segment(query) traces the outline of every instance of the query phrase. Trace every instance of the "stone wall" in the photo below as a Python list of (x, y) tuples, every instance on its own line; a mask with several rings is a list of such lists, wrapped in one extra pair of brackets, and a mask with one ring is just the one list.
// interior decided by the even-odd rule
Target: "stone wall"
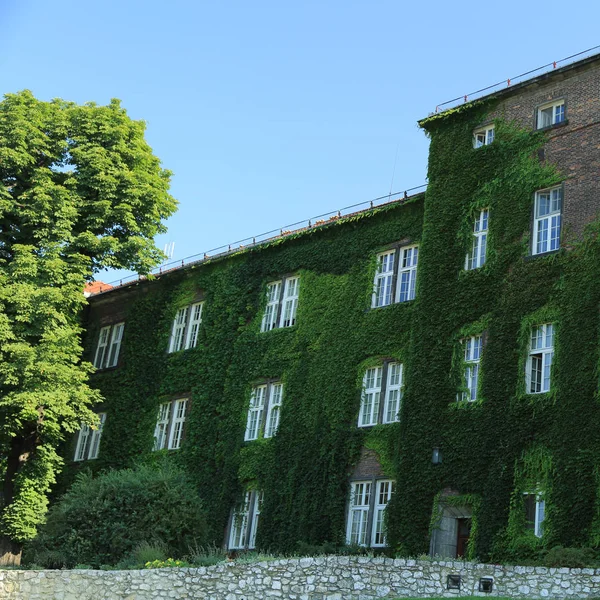
[[(246, 564), (229, 563), (206, 568), (111, 571), (66, 570), (62, 571), (0, 571), (0, 598), (8, 600), (94, 600), (107, 599), (144, 600), (149, 599), (261, 600), (268, 598), (303, 600), (365, 600), (402, 597), (417, 598), (470, 596), (485, 597), (509, 596), (515, 598), (588, 599), (600, 596), (600, 569), (560, 569), (537, 567), (508, 567), (469, 563), (459, 561), (437, 562), (399, 559), (357, 557), (321, 557), (317, 558), (285, 559), (269, 562)], [(449, 577), (460, 577), (460, 588), (448, 589)], [(479, 591), (481, 579), (493, 584), (490, 592)]]

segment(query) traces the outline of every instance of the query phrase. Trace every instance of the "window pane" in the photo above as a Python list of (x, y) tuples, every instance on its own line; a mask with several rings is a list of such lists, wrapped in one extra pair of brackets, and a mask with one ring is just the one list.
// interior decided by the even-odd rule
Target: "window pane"
[(378, 420), (382, 373), (382, 367), (368, 368), (364, 375), (363, 384), (363, 390), (361, 398), (361, 406), (359, 416), (359, 426), (368, 426), (376, 424)]
[(267, 303), (261, 326), (261, 331), (268, 331), (275, 328), (277, 324), (277, 314), (280, 300), (281, 282), (273, 282), (268, 284), (267, 285), (266, 293), (267, 295)]
[(252, 391), (248, 413), (245, 437), (246, 441), (254, 440), (258, 438), (266, 396), (267, 388), (268, 387), (265, 385), (255, 387)]

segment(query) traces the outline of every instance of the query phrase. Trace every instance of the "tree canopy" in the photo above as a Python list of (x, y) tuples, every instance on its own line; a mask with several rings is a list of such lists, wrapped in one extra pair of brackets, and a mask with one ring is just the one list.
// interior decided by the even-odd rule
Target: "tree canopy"
[(163, 256), (154, 243), (154, 235), (165, 231), (163, 221), (176, 210), (176, 202), (168, 193), (171, 173), (163, 168), (144, 138), (145, 123), (131, 119), (116, 99), (105, 107), (91, 103), (80, 105), (60, 100), (40, 101), (28, 91), (6, 95), (0, 103), (0, 469), (3, 476), (2, 503), (0, 507), (0, 536), (17, 544), (33, 537), (47, 509), (47, 494), (62, 463), (56, 449), (65, 435), (78, 429), (82, 421), (96, 427), (96, 419), (90, 407), (102, 399), (87, 383), (92, 366), (82, 361), (80, 313), (85, 302), (83, 286), (104, 268), (125, 268), (146, 274)]

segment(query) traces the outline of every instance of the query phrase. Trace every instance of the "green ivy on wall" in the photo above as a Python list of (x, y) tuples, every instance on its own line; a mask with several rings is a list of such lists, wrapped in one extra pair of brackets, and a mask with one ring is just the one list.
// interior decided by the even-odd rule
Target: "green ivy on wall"
[[(522, 130), (498, 117), (494, 144), (474, 150), (471, 132), (496, 107), (483, 102), (423, 123), (431, 137), (428, 191), (403, 204), (392, 204), (219, 261), (181, 270), (143, 284), (128, 305), (121, 366), (117, 370), (97, 373), (93, 380), (106, 399), (103, 409), (108, 413), (97, 468), (128, 465), (150, 457), (159, 402), (186, 393), (193, 399), (182, 450), (170, 454), (193, 478), (211, 516), (211, 536), (220, 545), (231, 509), (248, 487), (265, 491), (257, 544), (276, 550), (293, 550), (299, 543), (343, 542), (349, 475), (364, 446), (378, 453), (385, 474), (397, 481), (396, 493), (388, 509), (389, 543), (404, 554), (416, 555), (428, 551), (431, 518), (442, 491), (449, 488), (470, 501), (477, 515), (468, 552), (483, 559), (503, 553), (521, 533), (513, 517), (520, 462), (533, 447), (545, 447), (553, 459), (548, 481), (548, 536), (544, 543), (578, 544), (600, 538), (596, 505), (598, 437), (598, 309), (600, 298), (600, 257), (597, 231), (590, 231), (585, 241), (552, 255), (529, 258), (529, 234), (534, 191), (560, 183), (563, 177), (550, 165), (539, 162), (537, 151), (545, 142), (544, 134)], [(357, 427), (362, 375), (372, 361), (399, 356), (404, 364), (405, 387), (399, 423), (363, 429)], [(370, 310), (376, 253), (401, 240), (420, 244), (416, 301)], [(551, 319), (558, 328), (551, 395), (525, 396), (523, 373), (530, 326)], [(243, 442), (251, 386), (269, 377), (283, 380), (285, 387), (279, 430), (275, 438)], [(260, 333), (266, 284), (292, 272), (301, 275), (297, 326)], [(206, 304), (197, 348), (172, 354), (166, 353), (171, 326), (176, 310), (192, 302), (201, 290)], [(460, 339), (486, 331), (487, 342), (481, 364), (479, 403), (457, 402), (464, 368)], [(484, 207), (491, 209), (487, 261), (482, 269), (464, 271), (475, 215)], [(443, 464), (431, 465), (432, 448), (442, 448)], [(90, 322), (88, 345), (91, 351), (98, 325)]]

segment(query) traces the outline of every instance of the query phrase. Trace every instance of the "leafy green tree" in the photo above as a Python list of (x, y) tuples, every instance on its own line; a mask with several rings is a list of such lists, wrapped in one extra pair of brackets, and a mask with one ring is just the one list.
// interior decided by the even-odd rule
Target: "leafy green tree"
[(43, 521), (47, 506), (47, 494), (62, 463), (56, 449), (60, 442), (84, 422), (96, 427), (97, 421), (90, 407), (102, 398), (86, 383), (93, 366), (82, 361), (80, 314), (84, 304), (83, 287), (99, 271), (108, 267), (132, 269), (144, 274), (163, 257), (152, 239), (165, 230), (162, 221), (176, 210), (176, 202), (168, 193), (171, 172), (163, 169), (144, 138), (145, 123), (130, 119), (117, 100), (104, 107), (91, 103), (80, 105), (60, 100), (39, 101), (28, 91), (6, 95), (0, 103), (0, 457), (0, 472), (3, 482), (0, 510), (0, 563), (19, 563), (21, 544), (34, 536), (38, 525)]

